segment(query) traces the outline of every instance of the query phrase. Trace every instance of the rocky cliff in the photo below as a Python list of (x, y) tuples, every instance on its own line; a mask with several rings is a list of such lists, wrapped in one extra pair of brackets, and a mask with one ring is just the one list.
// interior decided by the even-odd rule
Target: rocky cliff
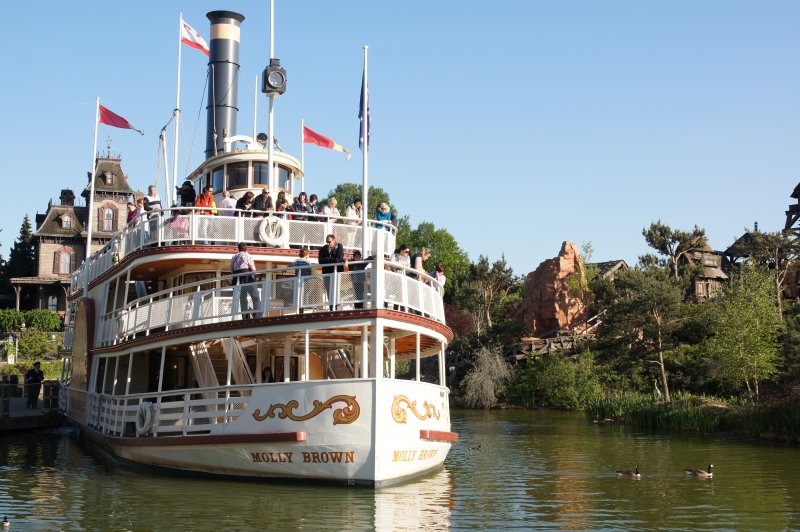
[(574, 243), (565, 241), (557, 257), (543, 261), (536, 270), (528, 274), (523, 291), (523, 298), (520, 308), (521, 317), (537, 337), (549, 336), (560, 330), (576, 327), (586, 319), (585, 308), (581, 301), (571, 293), (568, 278), (576, 274), (580, 276), (585, 284), (585, 272), (578, 248)]

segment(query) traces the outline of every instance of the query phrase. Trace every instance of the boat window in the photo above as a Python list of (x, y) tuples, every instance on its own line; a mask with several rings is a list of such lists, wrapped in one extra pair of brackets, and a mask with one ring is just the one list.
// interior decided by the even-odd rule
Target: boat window
[(228, 189), (247, 187), (248, 162), (243, 162), (239, 163), (227, 164), (228, 180)]
[(254, 186), (259, 185), (269, 185), (269, 167), (267, 163), (259, 162), (253, 162)]
[(221, 192), (224, 188), (224, 165), (214, 169), (212, 173), (212, 178), (210, 183), (215, 191), (219, 191)]
[(95, 384), (95, 393), (101, 393), (102, 389), (105, 372), (106, 365), (108, 358), (101, 358), (98, 360)]
[(128, 367), (130, 358), (129, 355), (124, 355), (119, 358), (119, 364), (114, 363), (117, 368), (115, 380), (115, 384), (113, 388), (113, 395), (124, 395), (126, 391), (127, 385)]
[(279, 187), (286, 190), (290, 190), (291, 175), (290, 171), (286, 168), (279, 166), (278, 169), (278, 181)]
[[(176, 277), (173, 286), (177, 287), (203, 280), (210, 279), (215, 279), (218, 274), (214, 271), (201, 271), (199, 272), (191, 272), (182, 274)], [(213, 282), (203, 283), (200, 287), (201, 291), (209, 290), (215, 287), (215, 283)], [(185, 289), (182, 293), (198, 292), (198, 288), (196, 285)]]

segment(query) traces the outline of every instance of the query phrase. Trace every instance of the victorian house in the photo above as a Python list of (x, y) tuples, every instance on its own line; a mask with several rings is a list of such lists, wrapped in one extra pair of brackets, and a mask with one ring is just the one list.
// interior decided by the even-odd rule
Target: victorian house
[[(34, 235), (34, 245), (36, 277), (17, 277), (10, 280), (15, 292), (16, 310), (45, 309), (53, 310), (63, 315), (66, 309), (66, 296), (72, 272), (82, 263), (86, 256), (88, 209), (91, 184), (89, 181), (81, 194), (84, 199), (85, 205), (76, 205), (76, 197), (71, 189), (63, 189), (56, 204), (51, 200), (45, 213), (36, 215), (36, 229)], [(92, 251), (97, 251), (125, 226), (127, 214), (127, 205), (133, 193), (122, 170), (120, 157), (111, 155), (110, 150), (106, 157), (98, 156), (94, 173), (95, 191), (92, 203), (94, 210), (92, 240)]]

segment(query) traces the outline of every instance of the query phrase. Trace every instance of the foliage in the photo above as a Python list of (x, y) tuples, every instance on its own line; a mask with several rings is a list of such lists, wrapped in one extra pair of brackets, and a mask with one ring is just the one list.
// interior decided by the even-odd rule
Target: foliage
[(613, 394), (603, 397), (596, 397), (586, 409), (587, 417), (596, 420), (624, 420), (625, 423), (651, 429), (677, 431), (689, 431), (706, 433), (718, 430), (722, 413), (728, 409), (729, 405), (719, 400), (687, 394), (677, 394), (675, 401), (668, 403), (656, 402), (652, 395), (637, 393), (628, 393), (624, 394)]
[(488, 258), (481, 255), (478, 261), (470, 265), (468, 280), (461, 286), (458, 302), (460, 307), (470, 309), (477, 334), (484, 334), (493, 328), (493, 319), (498, 315), (508, 310), (507, 299), (517, 285), (512, 269), (507, 264), (504, 257), (490, 264)]
[[(319, 198), (320, 205), (324, 206), (331, 197), (336, 197), (337, 201), (337, 207), (344, 216), (346, 206), (353, 203), (355, 199), (362, 199), (363, 186), (361, 184), (349, 183), (341, 183), (328, 193), (327, 198)], [(391, 212), (396, 212), (395, 207), (391, 204), (388, 193), (379, 187), (370, 186), (368, 192), (368, 203), (367, 208), (368, 218), (375, 219), (375, 211), (378, 205), (385, 202), (390, 206)]]
[(35, 263), (34, 242), (32, 229), (29, 217), (25, 215), (18, 238), (11, 249), (7, 263), (5, 264), (4, 277), (8, 279), (15, 277), (27, 277), (35, 275)]
[(632, 359), (644, 359), (656, 365), (659, 371), (666, 400), (670, 398), (666, 371), (665, 354), (673, 344), (673, 331), (679, 321), (682, 301), (680, 287), (661, 270), (639, 270), (633, 269), (621, 272), (615, 282), (613, 299), (608, 309), (606, 320), (600, 332), (600, 336), (605, 342), (606, 347), (616, 348), (617, 352), (627, 352)]
[(591, 287), (599, 276), (600, 270), (597, 264), (591, 262), (593, 255), (593, 247), (591, 242), (585, 242), (582, 246), (579, 259), (581, 267), (578, 271), (572, 273), (567, 279), (567, 285), (572, 296), (580, 300), (584, 308), (589, 309), (594, 302), (594, 292)]
[(574, 360), (564, 357), (557, 353), (549, 353), (539, 359), (529, 358), (526, 368), (516, 374), (512, 393), (521, 404), (530, 407), (536, 405), (567, 409), (582, 409), (596, 396), (602, 393), (598, 378), (594, 370), (593, 358), (589, 352), (580, 355)]
[(468, 373), (462, 382), (463, 396), (464, 401), (469, 407), (490, 408), (496, 405), (500, 394), (504, 386), (509, 380), (511, 376), (511, 367), (502, 355), (502, 349), (499, 345), (481, 347), (475, 355), (474, 366)]
[(648, 245), (664, 256), (669, 261), (674, 278), (679, 278), (679, 260), (681, 256), (697, 251), (703, 251), (707, 243), (704, 229), (697, 226), (690, 232), (674, 230), (659, 220), (641, 231)]
[[(38, 360), (41, 364), (41, 370), (43, 371), (45, 380), (60, 380), (62, 368), (62, 361), (58, 360), (47, 361), (45, 360)], [(14, 365), (0, 365), (0, 374), (24, 375), (23, 369), (26, 371), (31, 368), (36, 360), (32, 360)]]
[(48, 355), (55, 356), (62, 344), (62, 340), (57, 334), (54, 342), (52, 338), (53, 334), (46, 332), (28, 328), (21, 335), (18, 342), (19, 356), (18, 360), (33, 360)]
[(745, 386), (752, 397), (757, 399), (759, 395), (759, 382), (773, 377), (777, 374), (779, 359), (777, 340), (780, 332), (780, 319), (775, 304), (774, 287), (770, 272), (751, 267), (743, 269), (740, 279), (734, 281), (726, 290), (713, 310), (712, 315), (714, 334), (706, 343), (707, 352), (718, 362), (717, 372), (723, 381), (737, 387)]
[(36, 309), (25, 312), (25, 320), (26, 326), (40, 331), (51, 332), (60, 331), (62, 328), (62, 324), (61, 319), (56, 312), (46, 309)]
[(0, 332), (5, 333), (10, 333), (19, 330), (22, 324), (25, 320), (25, 315), (23, 312), (12, 309), (0, 309)]

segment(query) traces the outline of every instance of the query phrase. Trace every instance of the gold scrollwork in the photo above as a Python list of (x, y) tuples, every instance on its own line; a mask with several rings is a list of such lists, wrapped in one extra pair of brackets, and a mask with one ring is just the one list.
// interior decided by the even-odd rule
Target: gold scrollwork
[(299, 405), (298, 401), (294, 400), (290, 400), (286, 404), (278, 403), (272, 404), (262, 416), (260, 409), (256, 409), (251, 416), (257, 421), (262, 421), (276, 416), (281, 419), (290, 419), (294, 421), (304, 421), (312, 418), (318, 415), (323, 411), (330, 408), (337, 402), (344, 402), (346, 405), (333, 411), (333, 424), (350, 424), (357, 420), (360, 414), (360, 408), (355, 396), (337, 395), (323, 402), (314, 399), (312, 411), (304, 415), (297, 415), (293, 412)]
[(440, 414), (436, 409), (435, 405), (426, 401), (422, 405), (423, 412), (421, 415), (417, 410), (417, 401), (411, 401), (404, 395), (399, 396), (395, 396), (392, 406), (392, 416), (395, 422), (400, 423), (406, 423), (407, 416), (406, 411), (401, 405), (401, 403), (405, 403), (414, 415), (419, 419), (423, 421), (431, 418), (440, 419)]

